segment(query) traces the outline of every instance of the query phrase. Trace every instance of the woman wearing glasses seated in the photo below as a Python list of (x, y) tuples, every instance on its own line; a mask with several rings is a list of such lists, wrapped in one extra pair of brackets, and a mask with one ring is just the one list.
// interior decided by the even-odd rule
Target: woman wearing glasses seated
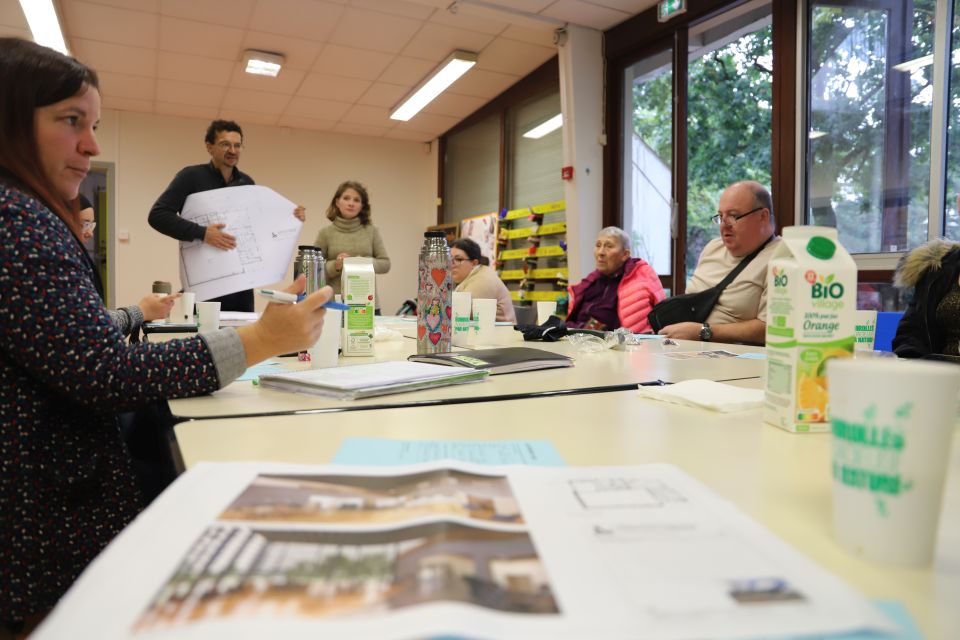
[[(167, 318), (173, 306), (180, 295), (178, 294), (166, 296), (155, 294), (149, 294), (140, 300), (137, 305), (122, 307), (116, 310), (108, 310), (111, 320), (124, 336), (128, 336), (139, 329), (143, 323)], [(95, 215), (93, 204), (81, 193), (78, 197), (79, 208), (78, 218), (80, 223), (81, 241), (86, 245), (93, 237), (93, 232), (96, 226)], [(103, 292), (102, 283), (98, 283), (98, 291)], [(99, 279), (98, 271), (94, 270), (95, 280)]]
[(504, 321), (516, 323), (516, 317), (509, 291), (491, 267), (485, 264), (480, 247), (473, 239), (463, 238), (454, 241), (451, 246), (452, 276), (457, 292), (470, 292), (473, 299), (497, 299), (496, 321)]

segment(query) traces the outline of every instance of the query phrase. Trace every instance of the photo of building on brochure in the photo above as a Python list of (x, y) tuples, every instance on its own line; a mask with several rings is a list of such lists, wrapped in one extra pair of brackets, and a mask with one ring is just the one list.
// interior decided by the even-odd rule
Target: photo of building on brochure
[(490, 476), (443, 469), (428, 472), (398, 476), (300, 476), (260, 475), (220, 516), (220, 520), (267, 521), (274, 522), (360, 525), (365, 524), (378, 525), (407, 522), (417, 518), (432, 517), (460, 517), (505, 524), (523, 524), (523, 519), (507, 479), (501, 476)]
[(524, 614), (559, 614), (559, 610), (544, 567), (528, 534), (523, 531), (496, 531), (443, 522), (383, 531), (355, 532), (250, 529), (241, 525), (216, 525), (209, 527), (186, 554), (181, 565), (163, 587), (133, 629), (137, 632), (173, 629), (196, 622), (259, 617), (313, 619), (362, 617), (419, 604), (443, 601), (462, 602), (501, 611)]

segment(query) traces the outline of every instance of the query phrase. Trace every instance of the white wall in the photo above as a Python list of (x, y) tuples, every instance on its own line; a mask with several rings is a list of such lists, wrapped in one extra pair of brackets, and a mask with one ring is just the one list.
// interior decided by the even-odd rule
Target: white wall
[[(347, 179), (358, 180), (367, 186), (371, 197), (373, 222), (379, 227), (393, 264), (390, 273), (378, 277), (378, 293), (384, 313), (393, 313), (406, 298), (416, 298), (417, 256), (425, 227), (436, 222), (437, 145), (290, 129), (242, 123), (245, 136), (240, 168), (258, 182), (307, 207), (307, 221), (301, 233), (301, 244), (311, 244), (320, 228), (330, 223), (323, 215), (337, 185)], [(98, 135), (102, 153), (96, 160), (116, 164), (115, 229), (129, 231), (128, 242), (113, 241), (111, 248), (116, 274), (116, 305), (133, 304), (149, 291), (153, 280), (166, 280), (178, 284), (178, 243), (148, 227), (147, 215), (155, 200), (182, 166), (209, 161), (202, 138), (210, 121), (104, 110)], [(287, 278), (292, 278), (292, 265)]]

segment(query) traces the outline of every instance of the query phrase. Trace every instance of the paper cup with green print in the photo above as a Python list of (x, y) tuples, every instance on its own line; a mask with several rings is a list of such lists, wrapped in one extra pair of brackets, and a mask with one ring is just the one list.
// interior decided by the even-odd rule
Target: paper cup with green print
[(837, 359), (828, 363), (828, 374), (831, 397), (833, 500), (834, 535), (839, 544), (854, 554), (878, 563), (902, 566), (924, 566), (933, 558), (941, 501), (954, 428), (957, 417), (957, 401), (960, 390), (960, 367), (955, 365), (890, 359), (866, 360)]

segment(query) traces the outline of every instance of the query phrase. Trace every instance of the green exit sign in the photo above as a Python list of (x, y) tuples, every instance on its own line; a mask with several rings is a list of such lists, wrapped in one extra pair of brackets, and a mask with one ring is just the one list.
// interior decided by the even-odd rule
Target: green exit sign
[(687, 6), (686, 0), (661, 0), (658, 4), (658, 22), (665, 22), (673, 18), (678, 15), (686, 12)]

